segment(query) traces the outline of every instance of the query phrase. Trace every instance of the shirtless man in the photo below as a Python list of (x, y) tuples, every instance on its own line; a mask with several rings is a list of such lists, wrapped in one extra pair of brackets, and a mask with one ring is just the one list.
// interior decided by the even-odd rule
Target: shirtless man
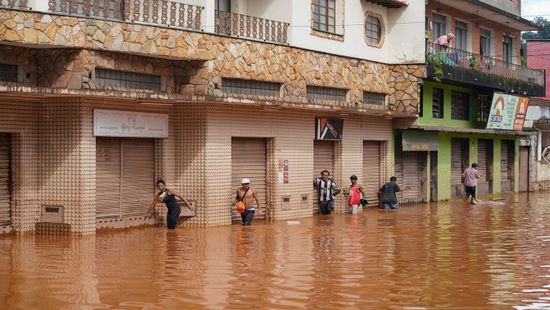
[[(245, 205), (245, 212), (241, 213), (242, 223), (243, 226), (250, 226), (254, 217), (255, 211), (257, 207), (259, 214), (261, 209), (257, 194), (255, 190), (250, 187), (250, 180), (245, 178), (241, 180), (241, 186), (236, 191), (236, 195), (234, 205), (238, 202), (242, 200)], [(253, 204), (255, 200), (255, 205)]]

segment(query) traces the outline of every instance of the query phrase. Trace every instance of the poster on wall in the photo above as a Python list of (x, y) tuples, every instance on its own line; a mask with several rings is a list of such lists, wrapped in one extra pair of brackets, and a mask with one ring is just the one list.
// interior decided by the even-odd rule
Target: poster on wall
[(277, 182), (280, 184), (288, 184), (289, 182), (288, 169), (288, 160), (279, 160), (277, 170)]
[(324, 118), (320, 117), (316, 119), (316, 140), (341, 140), (343, 132), (343, 119), (335, 118)]
[(524, 123), (529, 101), (530, 98), (496, 92), (494, 92), (489, 118), (487, 124), (487, 129), (499, 129), (521, 131)]

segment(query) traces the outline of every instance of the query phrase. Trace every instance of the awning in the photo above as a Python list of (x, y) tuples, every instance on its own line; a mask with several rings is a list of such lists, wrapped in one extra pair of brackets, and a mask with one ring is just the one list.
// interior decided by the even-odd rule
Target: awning
[(402, 139), (403, 151), (438, 151), (438, 132), (428, 132), (405, 130), (402, 134)]
[(368, 0), (366, 1), (371, 2), (385, 7), (392, 8), (400, 8), (406, 6), (408, 6), (408, 3), (402, 0)]

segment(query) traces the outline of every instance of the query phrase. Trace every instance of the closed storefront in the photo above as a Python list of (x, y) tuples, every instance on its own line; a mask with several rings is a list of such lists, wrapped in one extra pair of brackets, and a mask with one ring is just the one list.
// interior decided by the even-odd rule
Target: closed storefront
[(513, 176), (514, 168), (513, 170), (514, 156), (514, 142), (512, 141), (502, 140), (501, 145), (501, 192), (509, 192), (513, 190)]
[(492, 192), (492, 168), (493, 158), (492, 154), (493, 150), (493, 140), (479, 139), (478, 142), (478, 171), (480, 172), (481, 176), (478, 182), (477, 191), (478, 194), (487, 194)]
[(519, 191), (521, 192), (525, 192), (529, 190), (529, 148), (527, 147), (521, 147), (520, 150), (520, 161)]
[(98, 218), (105, 217), (120, 217), (141, 215), (146, 214), (148, 205), (152, 201), (155, 191), (155, 180), (154, 139), (110, 138), (97, 137), (96, 142), (96, 214)]
[(10, 149), (10, 135), (0, 133), (0, 226), (5, 225), (11, 225), (11, 174)]
[(401, 188), (407, 188), (407, 190), (398, 193), (398, 199), (400, 203), (422, 202), (426, 200), (425, 196), (426, 178), (427, 152), (415, 151), (403, 151), (402, 143), (400, 137), (396, 141), (395, 158), (395, 175)]
[(469, 152), (468, 154), (469, 141), (468, 139), (452, 138), (451, 141), (451, 197), (460, 197), (464, 195), (464, 188), (462, 178), (462, 173), (469, 163)]
[[(314, 165), (313, 178), (320, 178), (320, 172), (324, 170), (328, 170), (333, 176), (334, 172), (334, 142), (330, 141), (314, 140)], [(318, 204), (317, 191), (314, 191), (313, 207), (314, 213), (318, 212)]]
[(377, 206), (379, 205), (378, 194), (379, 189), (383, 181), (381, 178), (381, 141), (364, 141), (363, 148), (363, 177), (362, 184), (368, 201), (370, 205)]
[[(266, 139), (256, 138), (232, 138), (232, 149), (231, 153), (232, 159), (231, 167), (232, 183), (232, 196), (234, 199), (236, 190), (240, 185), (241, 179), (246, 178), (251, 180), (251, 188), (255, 189), (258, 195), (261, 208), (265, 211), (267, 205), (266, 158)], [(232, 221), (241, 221), (240, 214), (233, 209), (232, 216)], [(255, 218), (265, 218), (265, 212), (262, 215), (256, 214)]]

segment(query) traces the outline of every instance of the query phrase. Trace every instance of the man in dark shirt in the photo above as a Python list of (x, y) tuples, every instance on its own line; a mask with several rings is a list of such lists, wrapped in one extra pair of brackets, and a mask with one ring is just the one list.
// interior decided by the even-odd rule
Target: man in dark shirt
[(397, 183), (397, 179), (394, 175), (390, 179), (390, 181), (381, 187), (379, 192), (382, 194), (382, 205), (385, 210), (396, 209), (400, 208), (396, 196), (396, 192), (398, 192), (401, 190)]

